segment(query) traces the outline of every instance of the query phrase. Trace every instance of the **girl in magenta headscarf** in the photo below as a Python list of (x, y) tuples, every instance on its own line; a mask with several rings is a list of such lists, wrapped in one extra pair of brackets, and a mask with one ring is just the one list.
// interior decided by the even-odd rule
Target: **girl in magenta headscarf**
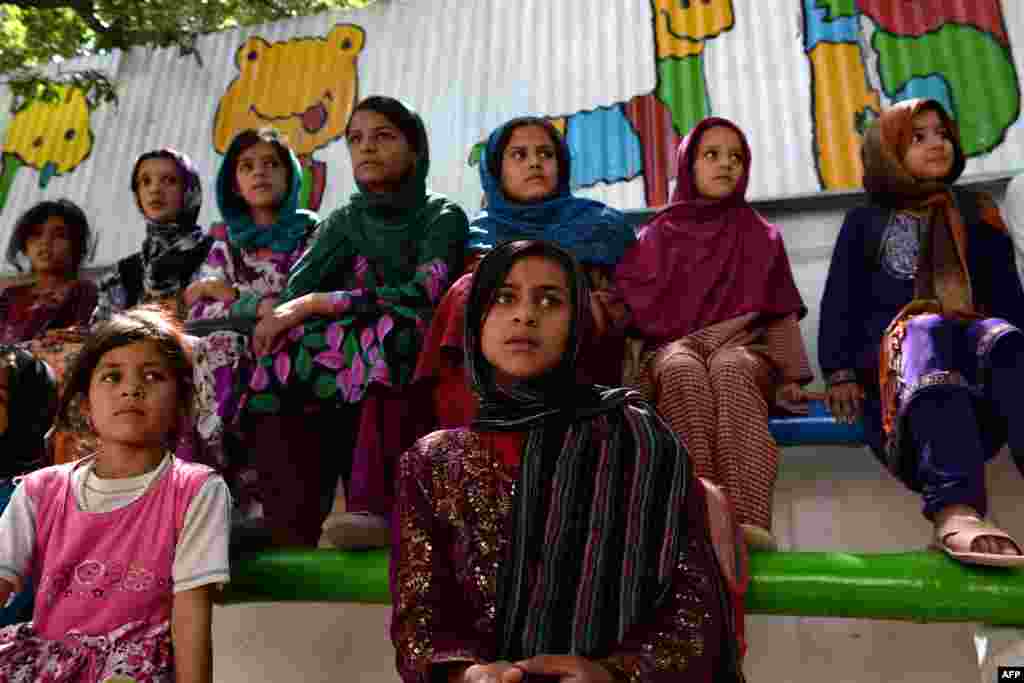
[(780, 232), (745, 202), (752, 154), (740, 128), (720, 117), (702, 120), (680, 144), (677, 154), (677, 181), (671, 204), (653, 218), (616, 270), (616, 283), (631, 310), (634, 326), (645, 341), (632, 379), (646, 392), (688, 447), (698, 475), (721, 484), (733, 502), (750, 546), (764, 548), (776, 546), (771, 533), (771, 498), (777, 471), (778, 450), (768, 428), (769, 411), (775, 404), (798, 412), (807, 396), (800, 387), (813, 379), (797, 321), (807, 312), (792, 275)]

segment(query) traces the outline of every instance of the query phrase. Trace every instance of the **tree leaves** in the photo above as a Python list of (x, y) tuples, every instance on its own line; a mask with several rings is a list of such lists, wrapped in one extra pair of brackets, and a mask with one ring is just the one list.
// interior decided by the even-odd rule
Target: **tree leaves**
[(0, 81), (10, 86), (21, 103), (35, 97), (54, 97), (54, 85), (71, 84), (81, 88), (92, 103), (116, 102), (116, 92), (108, 77), (94, 70), (73, 70), (53, 79), (40, 70), (47, 65), (80, 56), (133, 47), (177, 47), (182, 56), (193, 56), (202, 65), (201, 56), (195, 45), (201, 35), (234, 27), (270, 22), (291, 17), (311, 15), (330, 10), (367, 7), (376, 0), (8, 0), (0, 5)]

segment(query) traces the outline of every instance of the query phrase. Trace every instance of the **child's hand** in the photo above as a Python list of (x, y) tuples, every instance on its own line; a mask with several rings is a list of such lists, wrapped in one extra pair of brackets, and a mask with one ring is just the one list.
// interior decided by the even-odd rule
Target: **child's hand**
[(257, 311), (257, 317), (261, 319), (270, 315), (279, 303), (279, 297), (267, 297), (262, 300), (258, 306)]
[(233, 303), (237, 297), (237, 290), (225, 281), (217, 278), (208, 278), (192, 282), (184, 292), (184, 301), (187, 306), (191, 306), (197, 301), (203, 298), (209, 298), (221, 301), (227, 304)]
[(847, 382), (830, 386), (825, 404), (838, 422), (852, 424), (860, 418), (864, 397), (863, 389), (858, 382)]
[[(529, 659), (514, 663), (515, 667), (526, 673), (541, 676), (557, 677), (560, 683), (613, 683), (613, 679), (609, 671), (599, 664), (584, 657), (568, 655), (539, 655)], [(506, 677), (507, 683), (518, 683), (522, 678)]]
[(518, 683), (523, 679), (524, 670), (506, 661), (500, 661), (487, 664), (475, 664), (465, 669), (460, 676), (454, 679), (460, 683)]
[(779, 386), (776, 392), (776, 402), (786, 404), (798, 404), (808, 401), (808, 395), (803, 390), (798, 383), (791, 382)]
[(265, 355), (273, 349), (276, 341), (279, 336), (302, 322), (313, 313), (311, 309), (312, 302), (311, 295), (306, 295), (279, 305), (273, 309), (265, 316), (260, 318), (253, 333), (253, 350), (259, 356)]

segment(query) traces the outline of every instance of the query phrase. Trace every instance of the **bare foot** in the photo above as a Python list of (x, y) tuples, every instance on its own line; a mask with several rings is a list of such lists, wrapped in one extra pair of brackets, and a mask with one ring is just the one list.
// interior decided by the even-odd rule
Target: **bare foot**
[(959, 521), (978, 520), (982, 517), (972, 508), (965, 505), (955, 504), (946, 507), (936, 514), (934, 520), (937, 537), (941, 532), (947, 536), (943, 539), (939, 539), (952, 550), (959, 553), (970, 552), (1005, 555), (1022, 555), (1021, 551), (1011, 540), (995, 536), (984, 535), (975, 537), (971, 544), (964, 543), (967, 536), (955, 533)]

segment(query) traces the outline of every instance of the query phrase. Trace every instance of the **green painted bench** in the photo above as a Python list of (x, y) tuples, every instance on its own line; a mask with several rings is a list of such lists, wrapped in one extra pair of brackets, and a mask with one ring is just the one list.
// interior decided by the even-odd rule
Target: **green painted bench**
[[(931, 622), (977, 622), (1000, 626), (1024, 626), (1024, 571), (964, 566), (937, 552), (916, 551), (900, 553), (872, 554), (801, 552), (754, 553), (751, 557), (752, 582), (746, 605), (749, 613), (811, 617), (836, 617)], [(297, 601), (389, 604), (388, 575), (388, 551), (295, 550), (252, 554), (234, 564), (231, 582), (222, 597), (224, 603)]]

